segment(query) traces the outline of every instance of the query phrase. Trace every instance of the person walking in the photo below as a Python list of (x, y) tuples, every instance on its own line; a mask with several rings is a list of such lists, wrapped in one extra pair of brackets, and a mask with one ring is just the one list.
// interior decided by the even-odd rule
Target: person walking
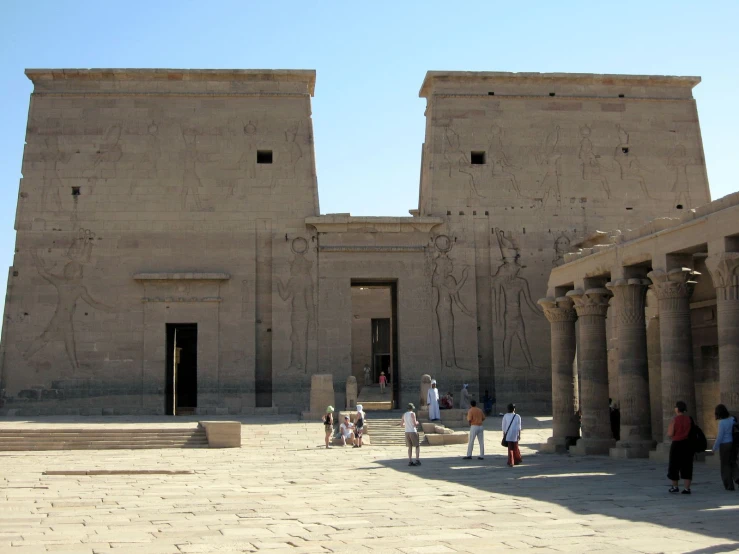
[(683, 401), (677, 401), (674, 409), (675, 415), (668, 425), (667, 436), (673, 440), (670, 446), (668, 469), (668, 478), (672, 483), (669, 493), (680, 493), (679, 484), (680, 479), (684, 479), (684, 488), (681, 494), (691, 494), (691, 485), (693, 469), (694, 449), (690, 436), (693, 423), (692, 418), (687, 415), (687, 404)]
[(384, 394), (387, 381), (387, 379), (384, 372), (381, 372), (379, 379), (380, 388), (382, 393)]
[(329, 450), (331, 448), (330, 443), (331, 438), (333, 434), (333, 427), (334, 423), (333, 416), (334, 408), (330, 405), (326, 408), (326, 412), (323, 419), (325, 434), (325, 447)]
[(431, 387), (428, 391), (427, 396), (427, 404), (429, 408), (429, 421), (440, 421), (439, 395), (436, 380), (431, 380)]
[(363, 443), (362, 441), (363, 429), (366, 418), (362, 405), (357, 405), (357, 410), (355, 415), (354, 424), (355, 433), (356, 441), (353, 447), (357, 448), (361, 448)]
[(480, 454), (478, 460), (484, 460), (484, 436), (483, 421), (485, 420), (485, 416), (482, 410), (476, 406), (476, 400), (471, 400), (471, 406), (467, 413), (467, 419), (470, 424), (469, 440), (468, 445), (467, 454), (463, 459), (471, 459), (475, 438), (477, 438), (479, 444)]
[[(408, 454), (409, 466), (421, 466), (420, 455), (420, 443), (417, 428), (418, 423), (416, 417), (414, 404), (410, 403), (407, 406), (407, 410), (402, 417), (400, 425), (405, 427), (405, 435), (406, 445), (408, 449)], [(415, 461), (413, 461), (412, 452), (415, 446)]]
[(729, 412), (725, 405), (720, 404), (715, 407), (715, 418), (719, 421), (717, 435), (712, 450), (719, 451), (721, 479), (726, 490), (735, 490), (735, 483), (739, 485), (739, 471), (737, 467), (737, 448), (733, 441), (733, 427), (736, 422), (736, 420)]
[(504, 439), (507, 443), (508, 451), (508, 458), (507, 465), (511, 467), (522, 464), (522, 457), (520, 453), (519, 446), (520, 436), (522, 427), (520, 415), (516, 414), (516, 408), (515, 404), (511, 403), (507, 406), (507, 413), (503, 416), (502, 423), (502, 429), (504, 433)]

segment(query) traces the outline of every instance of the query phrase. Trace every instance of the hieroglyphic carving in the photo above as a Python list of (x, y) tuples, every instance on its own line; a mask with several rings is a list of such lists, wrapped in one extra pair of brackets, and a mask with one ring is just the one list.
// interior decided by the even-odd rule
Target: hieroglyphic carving
[(555, 254), (553, 259), (552, 264), (555, 267), (562, 265), (564, 262), (564, 255), (569, 252), (571, 242), (568, 236), (563, 232), (554, 240), (554, 246)]
[(256, 164), (257, 138), (257, 126), (253, 121), (249, 121), (243, 128), (244, 136), (244, 146), (243, 153), (239, 161), (240, 166), (245, 170), (247, 179), (256, 179)]
[(24, 357), (28, 359), (35, 355), (51, 341), (63, 341), (68, 359), (73, 369), (79, 368), (76, 352), (74, 318), (77, 302), (80, 298), (92, 307), (108, 312), (113, 312), (113, 308), (95, 300), (89, 293), (82, 283), (83, 271), (83, 263), (89, 262), (93, 244), (94, 236), (90, 230), (80, 229), (78, 235), (74, 240), (67, 253), (70, 261), (66, 263), (61, 274), (56, 274), (49, 272), (35, 250), (31, 250), (31, 255), (39, 273), (44, 279), (56, 288), (58, 296), (57, 305), (53, 316), (43, 333), (33, 341), (24, 353)]
[(518, 275), (521, 269), (519, 249), (511, 239), (505, 236), (503, 231), (496, 227), (495, 231), (502, 259), (502, 263), (492, 277), (492, 286), (495, 317), (498, 324), (504, 323), (503, 351), (505, 367), (514, 369), (511, 364), (511, 357), (513, 341), (517, 339), (529, 369), (539, 369), (535, 365), (529, 348), (521, 306), (521, 298), (526, 304), (530, 310), (540, 317), (544, 316), (531, 297), (528, 281)]
[(510, 186), (516, 193), (521, 198), (521, 192), (515, 174), (511, 171), (515, 166), (510, 162), (503, 145), (504, 131), (498, 124), (491, 125), (491, 138), (488, 147), (489, 164), (491, 165), (491, 171), (493, 179), (500, 179), (509, 182)]
[(298, 237), (292, 240), (291, 247), (294, 257), (290, 265), (290, 277), (286, 284), (277, 278), (278, 293), (283, 301), (291, 300), (291, 349), (289, 370), (302, 370), (307, 373), (307, 355), (309, 331), (313, 328), (315, 320), (315, 304), (313, 280), (311, 273), (312, 262), (306, 259), (305, 255), (308, 250), (308, 241), (302, 237)]
[(61, 209), (61, 200), (60, 196), (61, 182), (59, 175), (59, 163), (69, 163), (72, 154), (60, 150), (58, 136), (53, 135), (45, 138), (44, 143), (45, 147), (40, 154), (44, 169), (43, 168), (44, 187), (42, 195), (42, 209)]
[(607, 177), (601, 173), (602, 167), (600, 157), (595, 154), (593, 145), (590, 139), (591, 128), (586, 125), (580, 128), (581, 142), (578, 156), (581, 162), (582, 170), (582, 178), (586, 181), (595, 181), (599, 182), (606, 192), (607, 198), (611, 198), (611, 193)]
[(671, 190), (675, 195), (675, 204), (684, 204), (686, 209), (692, 207), (690, 195), (690, 185), (687, 173), (687, 166), (695, 162), (686, 154), (686, 147), (682, 144), (678, 142), (670, 151), (668, 155), (667, 166), (673, 170), (674, 176)]
[(466, 282), (469, 268), (465, 266), (459, 281), (453, 276), (454, 268), (453, 261), (448, 255), (452, 247), (452, 242), (448, 236), (440, 235), (435, 238), (434, 244), (438, 252), (435, 260), (432, 278), (432, 286), (436, 294), (435, 310), (438, 327), (441, 363), (442, 367), (462, 369), (457, 363), (455, 347), (455, 327), (454, 306), (464, 314), (470, 317), (474, 317), (472, 313), (465, 305), (460, 296), (460, 291)]
[(620, 177), (623, 182), (629, 180), (638, 182), (645, 197), (651, 198), (643, 175), (642, 174), (643, 168), (642, 168), (638, 157), (632, 150), (630, 143), (629, 133), (618, 124), (617, 129), (619, 138), (619, 142), (614, 151), (614, 158), (620, 169)]
[(467, 184), (470, 194), (478, 198), (485, 198), (478, 191), (477, 184), (480, 179), (481, 171), (478, 166), (472, 165), (466, 154), (462, 151), (459, 135), (450, 126), (446, 126), (444, 132), (444, 147), (443, 154), (444, 158), (449, 165), (449, 176), (451, 177), (455, 172), (460, 173), (466, 176)]
[(561, 206), (560, 177), (561, 177), (561, 159), (562, 155), (557, 149), (558, 144), (560, 137), (560, 128), (557, 124), (546, 136), (539, 152), (535, 155), (537, 163), (540, 165), (544, 173), (539, 182), (539, 188), (543, 206), (547, 205), (551, 193), (553, 193), (558, 207)]

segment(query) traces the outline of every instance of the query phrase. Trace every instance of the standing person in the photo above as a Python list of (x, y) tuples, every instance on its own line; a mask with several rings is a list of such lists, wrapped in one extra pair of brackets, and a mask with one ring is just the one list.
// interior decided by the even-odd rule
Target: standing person
[(380, 389), (381, 389), (381, 393), (385, 393), (385, 388), (387, 381), (387, 379), (384, 372), (381, 372), (379, 379)]
[[(417, 428), (418, 423), (414, 412), (415, 408), (414, 404), (410, 403), (409, 402), (406, 413), (402, 417), (401, 422), (401, 426), (404, 426), (405, 430), (406, 445), (408, 449), (409, 466), (420, 466), (420, 443)], [(413, 460), (412, 455), (413, 447), (415, 447), (416, 455), (415, 463)]]
[(470, 401), (470, 397), (468, 389), (468, 384), (464, 383), (461, 390), (460, 397), (460, 409), (469, 410), (471, 406)]
[(729, 412), (725, 405), (720, 404), (715, 407), (715, 418), (719, 421), (717, 435), (712, 450), (719, 452), (721, 477), (726, 490), (735, 490), (734, 482), (739, 483), (739, 472), (737, 466), (737, 449), (733, 442), (733, 426), (737, 421)]
[(482, 410), (476, 407), (476, 400), (470, 401), (471, 406), (467, 414), (467, 420), (470, 424), (469, 440), (467, 454), (463, 459), (471, 459), (475, 438), (477, 437), (481, 454), (478, 456), (478, 460), (484, 460), (484, 434), (483, 423), (485, 416)]
[(482, 399), (483, 405), (483, 411), (486, 416), (490, 415), (492, 412), (494, 400), (489, 394), (488, 390), (485, 390), (485, 393)]
[(518, 444), (520, 440), (521, 428), (522, 428), (520, 415), (516, 414), (516, 404), (510, 403), (507, 408), (508, 413), (503, 416), (502, 423), (502, 429), (504, 433), (504, 438), (507, 442), (508, 450), (508, 458), (507, 465), (511, 467), (523, 463)]
[(684, 489), (681, 494), (691, 494), (691, 485), (693, 469), (694, 449), (690, 439), (690, 434), (693, 423), (692, 418), (687, 415), (687, 404), (683, 401), (677, 401), (674, 409), (675, 414), (668, 426), (667, 434), (672, 440), (669, 454), (668, 477), (672, 483), (669, 493), (681, 493), (678, 485), (681, 477), (684, 481)]
[(356, 442), (353, 447), (359, 448), (362, 447), (362, 439), (364, 423), (366, 418), (362, 405), (357, 405), (357, 410), (355, 415), (354, 424)]
[(334, 422), (333, 417), (334, 408), (329, 405), (326, 409), (325, 415), (323, 419), (325, 434), (325, 446), (327, 449), (331, 448), (330, 443), (331, 437), (333, 433), (333, 426)]
[(352, 424), (348, 415), (344, 415), (344, 422), (340, 426), (340, 433), (342, 441), (342, 446), (346, 446), (347, 439), (349, 439), (353, 447), (355, 439), (354, 428), (354, 424)]
[(437, 387), (436, 380), (431, 380), (431, 387), (428, 391), (427, 396), (427, 404), (429, 407), (429, 417), (430, 421), (440, 421), (439, 394)]
[(366, 385), (370, 385), (372, 384), (371, 371), (369, 364), (365, 364), (363, 368), (364, 374), (364, 384)]

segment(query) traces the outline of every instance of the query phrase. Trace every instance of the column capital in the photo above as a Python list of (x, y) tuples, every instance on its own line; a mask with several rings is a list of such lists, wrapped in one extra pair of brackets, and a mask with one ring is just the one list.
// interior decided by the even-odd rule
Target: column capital
[(550, 323), (559, 322), (574, 322), (577, 317), (574, 307), (574, 303), (572, 299), (565, 296), (556, 298), (550, 297), (539, 299), (537, 303), (542, 306), (545, 316)]
[(574, 302), (575, 309), (578, 316), (589, 316), (589, 315), (606, 317), (610, 297), (612, 294), (608, 289), (602, 288), (593, 288), (585, 291), (581, 289), (576, 289), (568, 292), (567, 297), (571, 298)]
[(614, 303), (616, 318), (619, 325), (631, 325), (636, 324), (643, 325), (645, 316), (645, 307), (647, 290), (652, 281), (647, 279), (635, 278), (628, 279), (618, 279), (607, 283), (606, 286), (614, 295)]
[(724, 253), (709, 255), (705, 261), (715, 287), (718, 299), (723, 300), (735, 300), (739, 299), (739, 253), (735, 252), (728, 252)]
[(692, 294), (696, 282), (692, 278), (701, 274), (688, 268), (684, 267), (666, 271), (659, 269), (649, 272), (648, 275), (652, 282), (652, 287), (658, 300), (680, 298), (689, 298)]

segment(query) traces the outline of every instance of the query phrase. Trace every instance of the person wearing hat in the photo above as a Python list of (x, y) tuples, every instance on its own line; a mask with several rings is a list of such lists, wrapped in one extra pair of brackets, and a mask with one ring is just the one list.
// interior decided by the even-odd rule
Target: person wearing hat
[(427, 396), (427, 404), (429, 408), (429, 421), (439, 421), (440, 419), (439, 394), (436, 381), (435, 379), (431, 381), (431, 387), (428, 391)]
[(362, 405), (358, 404), (354, 420), (354, 425), (356, 441), (354, 445), (355, 448), (359, 448), (362, 447), (362, 438), (364, 423), (366, 418), (366, 414), (364, 413)]
[(384, 371), (380, 373), (379, 381), (381, 392), (381, 393), (385, 393), (385, 388), (387, 381)]
[(342, 441), (342, 445), (345, 446), (348, 438), (353, 447), (355, 442), (354, 424), (350, 420), (349, 415), (345, 415), (343, 423), (341, 423), (340, 428), (340, 433)]
[[(407, 411), (402, 417), (400, 425), (405, 427), (405, 434), (406, 444), (408, 451), (409, 466), (420, 466), (420, 443), (417, 428), (418, 424), (415, 413), (415, 404), (409, 403), (407, 407)], [(415, 447), (415, 463), (412, 457), (413, 447)]]
[(331, 437), (333, 433), (333, 426), (334, 422), (333, 417), (334, 408), (329, 405), (326, 410), (323, 420), (325, 432), (325, 446), (327, 449), (331, 448), (330, 443)]

